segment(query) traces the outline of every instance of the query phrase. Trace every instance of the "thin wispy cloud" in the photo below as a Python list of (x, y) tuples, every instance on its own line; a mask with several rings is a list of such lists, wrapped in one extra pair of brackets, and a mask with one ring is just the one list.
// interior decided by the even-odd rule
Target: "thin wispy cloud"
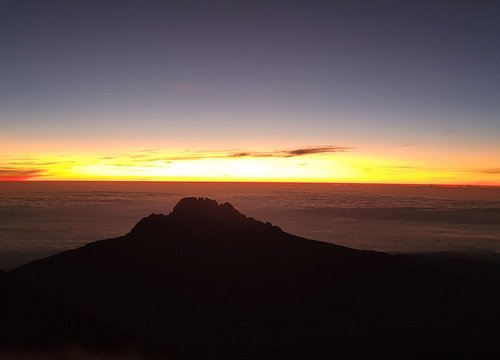
[(46, 162), (28, 161), (13, 161), (15, 162), (11, 162), (7, 163), (10, 165), (19, 166), (48, 166), (58, 164), (58, 162)]
[(386, 165), (388, 166), (384, 166), (384, 168), (394, 170), (419, 171), (423, 170), (444, 171), (464, 171), (464, 169), (453, 168), (439, 167), (414, 166), (404, 165)]
[(315, 154), (324, 154), (331, 153), (346, 152), (352, 148), (337, 146), (320, 146), (318, 147), (310, 147), (294, 149), (286, 150), (281, 150), (269, 152), (239, 152), (233, 153), (228, 155), (228, 157), (275, 157), (286, 158), (293, 157), (310, 155)]
[(168, 165), (175, 161), (192, 161), (210, 159), (258, 158), (281, 158), (302, 157), (310, 155), (325, 154), (345, 152), (352, 149), (348, 147), (327, 145), (328, 146), (312, 146), (299, 148), (267, 151), (220, 150), (218, 151), (189, 151), (163, 154), (160, 149), (143, 150), (120, 156), (112, 157), (102, 157), (99, 159), (107, 161), (109, 165), (122, 166), (155, 166)]
[(8, 158), (0, 159), (0, 180), (4, 181), (17, 180), (32, 180), (49, 178), (53, 177), (54, 169), (58, 171), (69, 169), (73, 167), (78, 163), (74, 160), (69, 160), (63, 157), (61, 160), (56, 160), (44, 161), (44, 159), (35, 157), (28, 157), (24, 158)]
[(387, 165), (382, 168), (392, 171), (399, 172), (405, 172), (428, 171), (436, 171), (454, 173), (461, 173), (465, 174), (469, 173), (478, 174), (497, 175), (500, 174), (500, 168), (471, 168), (443, 167), (434, 167), (403, 165)]
[(500, 174), (500, 168), (489, 168), (485, 169), (482, 169), (478, 172), (485, 174)]
[(26, 180), (35, 178), (40, 176), (44, 174), (44, 170), (40, 169), (20, 169), (12, 167), (0, 167), (0, 179), (5, 180)]

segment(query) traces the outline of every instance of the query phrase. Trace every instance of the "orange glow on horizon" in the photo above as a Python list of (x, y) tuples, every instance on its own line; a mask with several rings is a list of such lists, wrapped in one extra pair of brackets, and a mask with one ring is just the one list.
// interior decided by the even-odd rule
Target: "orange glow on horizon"
[(500, 186), (500, 171), (485, 164), (471, 168), (454, 166), (444, 167), (437, 163), (426, 165), (417, 159), (400, 158), (348, 151), (340, 147), (307, 147), (293, 150), (267, 151), (208, 151), (204, 152), (141, 150), (128, 153), (102, 156), (76, 154), (64, 156), (46, 154), (34, 157), (0, 158), (0, 181), (127, 181), (262, 182), (358, 183), (380, 183), (458, 185), (479, 185)]

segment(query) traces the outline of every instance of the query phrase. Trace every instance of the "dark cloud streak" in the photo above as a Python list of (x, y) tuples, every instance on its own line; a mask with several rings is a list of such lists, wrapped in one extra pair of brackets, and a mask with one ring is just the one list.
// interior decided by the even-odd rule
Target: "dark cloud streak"
[(272, 152), (239, 152), (230, 154), (226, 157), (238, 158), (245, 157), (278, 157), (285, 158), (303, 156), (315, 154), (323, 154), (330, 153), (345, 152), (352, 149), (348, 147), (334, 146), (321, 146), (319, 147), (311, 147), (301, 148), (289, 150), (280, 150)]
[(0, 180), (4, 181), (13, 180), (26, 180), (30, 179), (35, 178), (44, 174), (44, 170), (38, 169), (19, 169), (11, 167), (0, 167)]
[[(123, 166), (132, 165), (138, 163), (142, 165), (153, 162), (162, 162), (167, 165), (175, 161), (191, 161), (209, 159), (255, 158), (284, 158), (299, 157), (317, 154), (325, 154), (345, 152), (353, 148), (347, 147), (327, 145), (328, 146), (314, 146), (292, 149), (269, 151), (244, 151), (230, 150), (208, 151), (195, 151), (162, 156), (157, 149), (151, 150), (147, 155), (146, 150), (139, 153), (114, 157), (101, 157), (100, 160), (114, 160), (119, 162), (110, 165)], [(130, 162), (123, 162), (123, 159), (129, 159)]]
[(500, 174), (500, 168), (490, 168), (488, 169), (483, 169), (479, 171), (480, 173), (487, 174)]

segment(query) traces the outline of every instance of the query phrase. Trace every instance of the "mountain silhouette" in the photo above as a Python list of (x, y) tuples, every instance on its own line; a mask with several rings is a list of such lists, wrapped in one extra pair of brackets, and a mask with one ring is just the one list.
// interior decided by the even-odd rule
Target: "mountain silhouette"
[[(33, 347), (53, 349), (65, 341), (85, 349), (122, 354), (130, 349), (142, 357), (184, 359), (321, 359), (328, 358), (355, 359), (379, 356), (392, 359), (486, 358), (500, 354), (498, 339), (500, 335), (500, 271), (498, 265), (464, 260), (418, 256), (397, 256), (371, 251), (362, 251), (294, 236), (269, 223), (259, 221), (238, 212), (232, 205), (205, 198), (183, 198), (169, 215), (153, 214), (140, 220), (127, 235), (117, 238), (99, 241), (28, 264), (2, 275), (11, 282), (22, 283), (44, 296), (52, 307), (49, 313), (61, 326), (52, 326), (49, 319), (38, 316), (25, 320), (26, 332), (15, 320), (20, 308), (31, 307), (26, 294), (14, 288), (2, 287), (9, 290), (11, 308), (18, 296), (21, 300), (2, 331), (17, 334), (1, 344), (6, 349)], [(37, 331), (43, 332), (47, 326), (52, 329), (40, 344), (33, 340)], [(40, 303), (32, 308), (43, 313), (48, 304)], [(73, 332), (63, 332), (66, 326), (76, 328)]]

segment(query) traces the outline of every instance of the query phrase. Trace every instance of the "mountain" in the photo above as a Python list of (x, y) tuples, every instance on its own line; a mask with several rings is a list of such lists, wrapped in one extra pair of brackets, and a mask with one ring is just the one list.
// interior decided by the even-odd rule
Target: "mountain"
[(123, 343), (132, 340), (119, 330), (94, 317), (92, 314), (84, 312), (80, 307), (48, 294), (25, 282), (5, 272), (0, 272), (0, 359), (5, 357), (11, 359), (20, 358), (55, 358), (82, 349), (92, 349), (93, 353), (114, 352), (122, 348)]
[[(76, 321), (71, 325), (84, 330), (66, 340), (90, 351), (107, 351), (108, 355), (132, 351), (142, 357), (185, 359), (215, 358), (220, 359), (320, 359), (328, 358), (355, 359), (379, 356), (392, 359), (486, 358), (500, 354), (498, 339), (500, 335), (500, 270), (497, 265), (462, 260), (416, 256), (396, 256), (370, 251), (361, 251), (294, 236), (269, 223), (265, 223), (243, 215), (231, 205), (204, 198), (183, 198), (169, 215), (151, 215), (138, 222), (127, 235), (118, 238), (99, 241), (25, 265), (5, 275), (31, 287), (61, 306), (56, 315), (66, 319), (65, 311), (79, 314), (75, 319), (91, 319), (99, 336), (83, 331), (87, 328)], [(53, 348), (64, 339), (55, 330), (43, 344)], [(25, 335), (6, 345), (32, 343), (33, 332), (25, 331)], [(35, 319), (30, 326), (44, 331), (44, 319)], [(12, 289), (11, 296), (27, 297)]]

